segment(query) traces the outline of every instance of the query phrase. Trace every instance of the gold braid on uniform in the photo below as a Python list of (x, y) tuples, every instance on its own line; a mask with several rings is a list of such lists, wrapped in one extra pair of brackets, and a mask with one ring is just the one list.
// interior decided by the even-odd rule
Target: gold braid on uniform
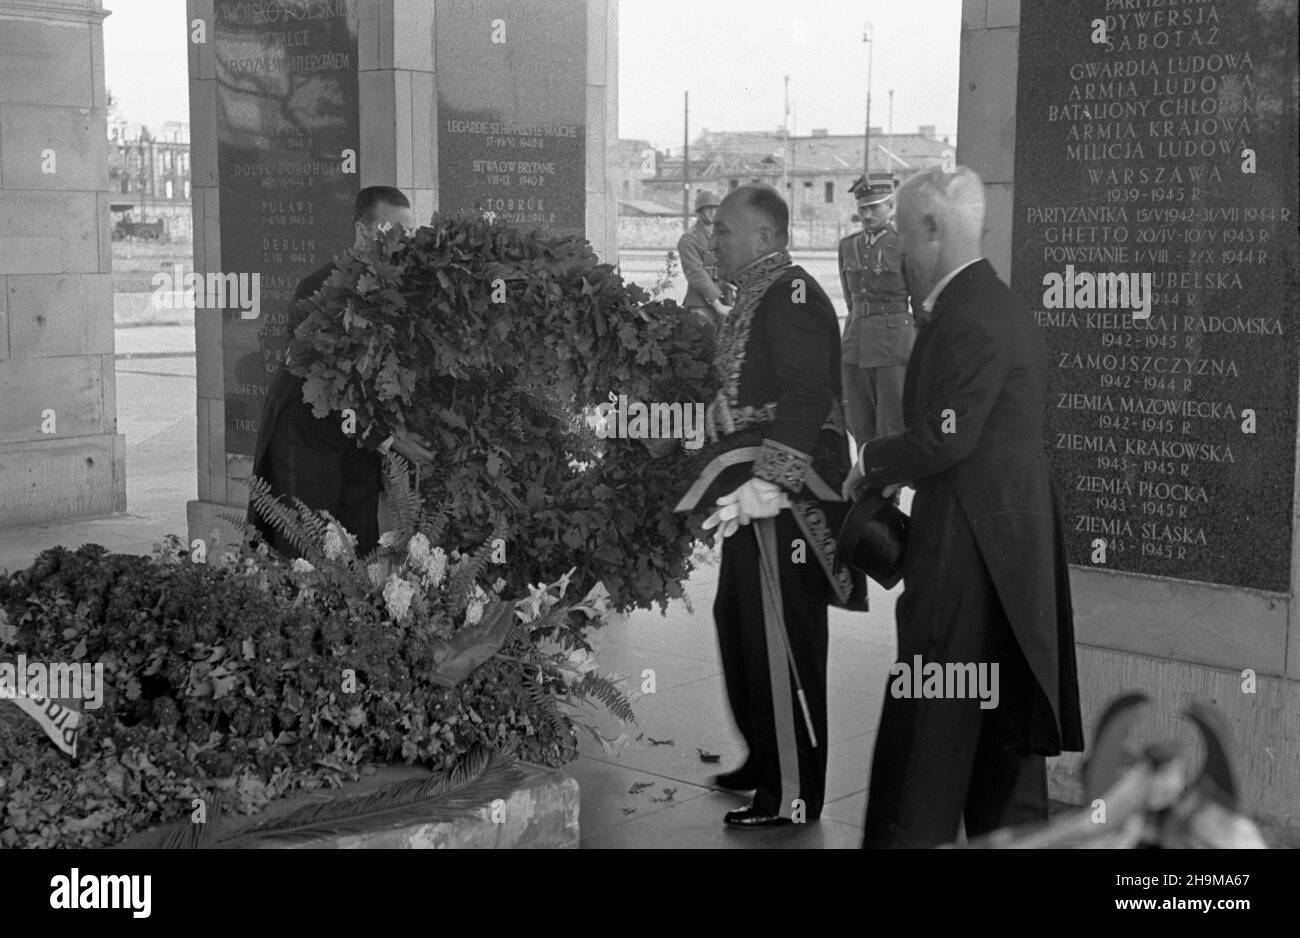
[(814, 501), (800, 499), (792, 502), (792, 512), (801, 530), (830, 583), (839, 603), (847, 603), (852, 592), (853, 584), (849, 569), (843, 566), (837, 573), (835, 567), (837, 539), (829, 523), (824, 509)]
[(811, 457), (805, 453), (770, 439), (764, 439), (759, 457), (756, 461), (753, 472), (755, 477), (774, 483), (791, 492), (799, 493), (804, 487), (806, 473), (811, 464)]
[(722, 436), (735, 431), (732, 414), (738, 410), (739, 384), (754, 315), (764, 295), (793, 263), (787, 250), (778, 250), (756, 260), (740, 271), (734, 279), (737, 290), (737, 300), (731, 312), (727, 316), (716, 344), (713, 367), (720, 389), (715, 399), (716, 418), (713, 422)]

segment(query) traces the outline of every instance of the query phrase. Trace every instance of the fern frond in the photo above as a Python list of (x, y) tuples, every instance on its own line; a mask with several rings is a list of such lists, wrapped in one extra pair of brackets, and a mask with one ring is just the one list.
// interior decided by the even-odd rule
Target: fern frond
[[(422, 508), (419, 529), (425, 531), (430, 543), (436, 545), (441, 545), (446, 534), (450, 518), (450, 513), (445, 505), (441, 505), (436, 509)], [(420, 497), (417, 489), (415, 496)]]
[(218, 518), (226, 522), (237, 529), (241, 535), (242, 539), (247, 540), (257, 534), (257, 529), (247, 521), (247, 515), (236, 515), (231, 512), (218, 512)]
[(205, 823), (194, 823), (188, 814), (184, 819), (167, 824), (153, 830), (138, 833), (115, 845), (113, 849), (199, 849), (212, 846), (219, 840), (225, 827), (223, 792), (217, 790), (207, 799)]
[(250, 502), (255, 512), (286, 538), (294, 548), (316, 566), (324, 562), (323, 545), (328, 524), (322, 516), (297, 498), (293, 498), (288, 504), (281, 498), (273, 494), (268, 482), (256, 476), (250, 476), (247, 483), (250, 495)]
[(526, 695), (532, 708), (540, 712), (549, 727), (557, 734), (562, 735), (567, 734), (570, 726), (569, 722), (561, 712), (555, 697), (549, 690), (530, 680), (525, 682)]
[(403, 822), (453, 822), (474, 816), (494, 800), (509, 795), (523, 779), (513, 747), (493, 749), (478, 744), (450, 770), (425, 779), (408, 780), (367, 795), (308, 805), (283, 817), (221, 835), (214, 830), (195, 833), (182, 828), (209, 827), (184, 821), (150, 833), (145, 844), (132, 839), (128, 845), (178, 849), (201, 847), (235, 849), (304, 842), (331, 835), (365, 833), (380, 823), (387, 825)]
[(498, 522), (492, 534), (472, 555), (462, 561), (449, 579), (447, 589), (453, 608), (459, 609), (468, 604), (475, 585), (490, 563), (494, 541), (505, 538), (505, 527)]
[(385, 486), (397, 523), (396, 532), (403, 543), (413, 535), (419, 527), (423, 505), (422, 499), (410, 479), (411, 464), (399, 455), (390, 451), (384, 457), (383, 467), (385, 479)]
[(577, 686), (571, 688), (571, 693), (579, 698), (592, 698), (600, 702), (618, 719), (623, 723), (636, 724), (636, 719), (630, 702), (614, 682), (605, 677), (594, 672), (588, 672)]

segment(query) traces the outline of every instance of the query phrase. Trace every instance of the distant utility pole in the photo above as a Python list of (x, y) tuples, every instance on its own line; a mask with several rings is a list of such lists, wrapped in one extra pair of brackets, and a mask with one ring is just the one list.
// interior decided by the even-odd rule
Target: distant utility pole
[(888, 134), (891, 139), (891, 147), (893, 144), (892, 138), (893, 134), (892, 126), (893, 114), (893, 109), (894, 89), (889, 89), (888, 93), (889, 97), (889, 113)]
[[(790, 76), (785, 74), (784, 80), (783, 148), (782, 153), (782, 197), (786, 199), (793, 216), (793, 191), (790, 184), (789, 172), (790, 156), (790, 99), (789, 94)], [(789, 246), (793, 248), (793, 236)], [(793, 235), (793, 226), (790, 233)]]
[(688, 231), (690, 227), (691, 214), (690, 203), (690, 159), (689, 136), (689, 91), (684, 93), (684, 136), (683, 159), (683, 232)]
[(784, 104), (783, 127), (782, 173), (783, 189), (782, 194), (784, 198), (790, 199), (790, 190), (788, 170), (789, 166), (790, 109), (789, 92), (790, 78), (788, 74), (784, 78)]
[(863, 23), (863, 42), (867, 45), (868, 59), (867, 93), (866, 98), (866, 123), (864, 131), (864, 141), (863, 174), (864, 180), (869, 180), (870, 144), (871, 98), (873, 35), (874, 31), (872, 22), (868, 21)]

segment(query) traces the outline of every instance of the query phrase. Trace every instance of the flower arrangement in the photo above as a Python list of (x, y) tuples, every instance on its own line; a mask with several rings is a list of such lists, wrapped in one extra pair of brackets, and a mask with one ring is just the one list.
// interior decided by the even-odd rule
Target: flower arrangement
[(576, 734), (589, 708), (602, 705), (625, 721), (633, 715), (618, 682), (593, 669), (591, 637), (608, 607), (599, 589), (574, 602), (571, 576), (535, 584), (514, 602), (485, 550), (450, 551), (441, 546), (439, 512), (426, 512), (395, 457), (389, 458), (390, 488), (408, 509), (372, 557), (356, 557), (353, 539), (329, 515), (277, 503), (270, 509), (305, 556), (288, 563), (249, 541), (199, 561), (182, 540), (171, 536), (150, 557), (111, 555), (95, 545), (45, 551), (28, 570), (0, 577), (0, 655), (104, 664), (103, 707), (83, 712), (75, 763), (53, 747), (35, 723), (14, 707), (0, 706), (0, 847), (107, 846), (188, 816), (197, 797), (235, 814), (250, 814), (295, 791), (329, 788), (357, 778), (366, 765), (398, 760), (449, 773), (476, 752), (512, 750), (525, 760), (556, 766), (576, 757)]
[[(536, 678), (539, 685), (550, 686), (570, 717), (580, 716), (582, 702), (595, 698), (626, 723), (635, 719), (618, 683), (595, 673), (590, 634), (602, 624), (609, 610), (608, 592), (598, 583), (578, 603), (564, 601), (576, 567), (549, 584), (528, 584), (528, 599), (510, 603), (501, 599), (508, 582), (494, 571), (494, 536), (470, 554), (437, 546), (447, 529), (447, 511), (429, 511), (420, 492), (410, 484), (410, 467), (402, 457), (389, 453), (385, 458), (386, 486), (397, 517), (395, 528), (382, 534), (377, 548), (369, 557), (356, 557), (354, 536), (327, 512), (310, 509), (298, 500), (291, 508), (273, 495), (264, 480), (250, 479), (251, 504), (292, 542), (324, 564), (320, 569), (303, 557), (289, 563), (299, 593), (294, 602), (327, 584), (355, 583), (355, 590), (385, 612), (388, 623), (407, 639), (430, 643), (435, 667), (430, 679), (441, 686), (454, 687), (491, 657), (516, 662)], [(563, 725), (545, 698), (537, 698), (557, 727)], [(605, 745), (608, 741), (593, 724), (579, 722)], [(227, 519), (242, 526), (251, 540), (253, 532), (243, 520), (232, 516)], [(253, 576), (257, 565), (251, 564), (246, 572)], [(514, 653), (501, 652), (510, 643)], [(256, 556), (268, 556), (259, 546)]]

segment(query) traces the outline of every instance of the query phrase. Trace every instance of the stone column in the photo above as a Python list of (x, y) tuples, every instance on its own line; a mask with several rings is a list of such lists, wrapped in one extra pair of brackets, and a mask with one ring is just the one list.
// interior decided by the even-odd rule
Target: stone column
[[(425, 0), (349, 0), (357, 18), (358, 186), (395, 185), (410, 195), (417, 222), (427, 222), (435, 211), (469, 207), (441, 203), (453, 200), (445, 181), (440, 194), (438, 163), (439, 81), (454, 78), (436, 61), (437, 15), (448, 7)], [(232, 350), (224, 347), (222, 317), (210, 311), (196, 311), (198, 454), (198, 500), (188, 503), (189, 538), (210, 538), (215, 530), (226, 544), (237, 536), (222, 514), (243, 514), (247, 501), (246, 487), (240, 480), (251, 472), (251, 458), (227, 446), (227, 404), (237, 392), (227, 384), (238, 367), (225, 360)], [(609, 185), (606, 152), (617, 133), (617, 10), (613, 0), (585, 0), (586, 20), (585, 120), (586, 150), (584, 216), (587, 237), (604, 260), (617, 263), (617, 197)], [(190, 84), (195, 272), (223, 271), (220, 239), (221, 193), (218, 183), (217, 68), (212, 41), (215, 0), (187, 0), (189, 20), (203, 20), (209, 28), (209, 43), (191, 43)], [(456, 0), (458, 13), (473, 16), (482, 11), (485, 30), (500, 13), (490, 4), (474, 6), (474, 0)], [(340, 251), (350, 246), (350, 229), (341, 231), (312, 230), (308, 234), (324, 243), (337, 242)], [(288, 20), (265, 29), (293, 33), (303, 25)], [(522, 159), (541, 159), (522, 150), (500, 155)]]
[(117, 433), (116, 415), (105, 89), (101, 0), (0, 0), (0, 527), (114, 513), (126, 509), (124, 437)]

